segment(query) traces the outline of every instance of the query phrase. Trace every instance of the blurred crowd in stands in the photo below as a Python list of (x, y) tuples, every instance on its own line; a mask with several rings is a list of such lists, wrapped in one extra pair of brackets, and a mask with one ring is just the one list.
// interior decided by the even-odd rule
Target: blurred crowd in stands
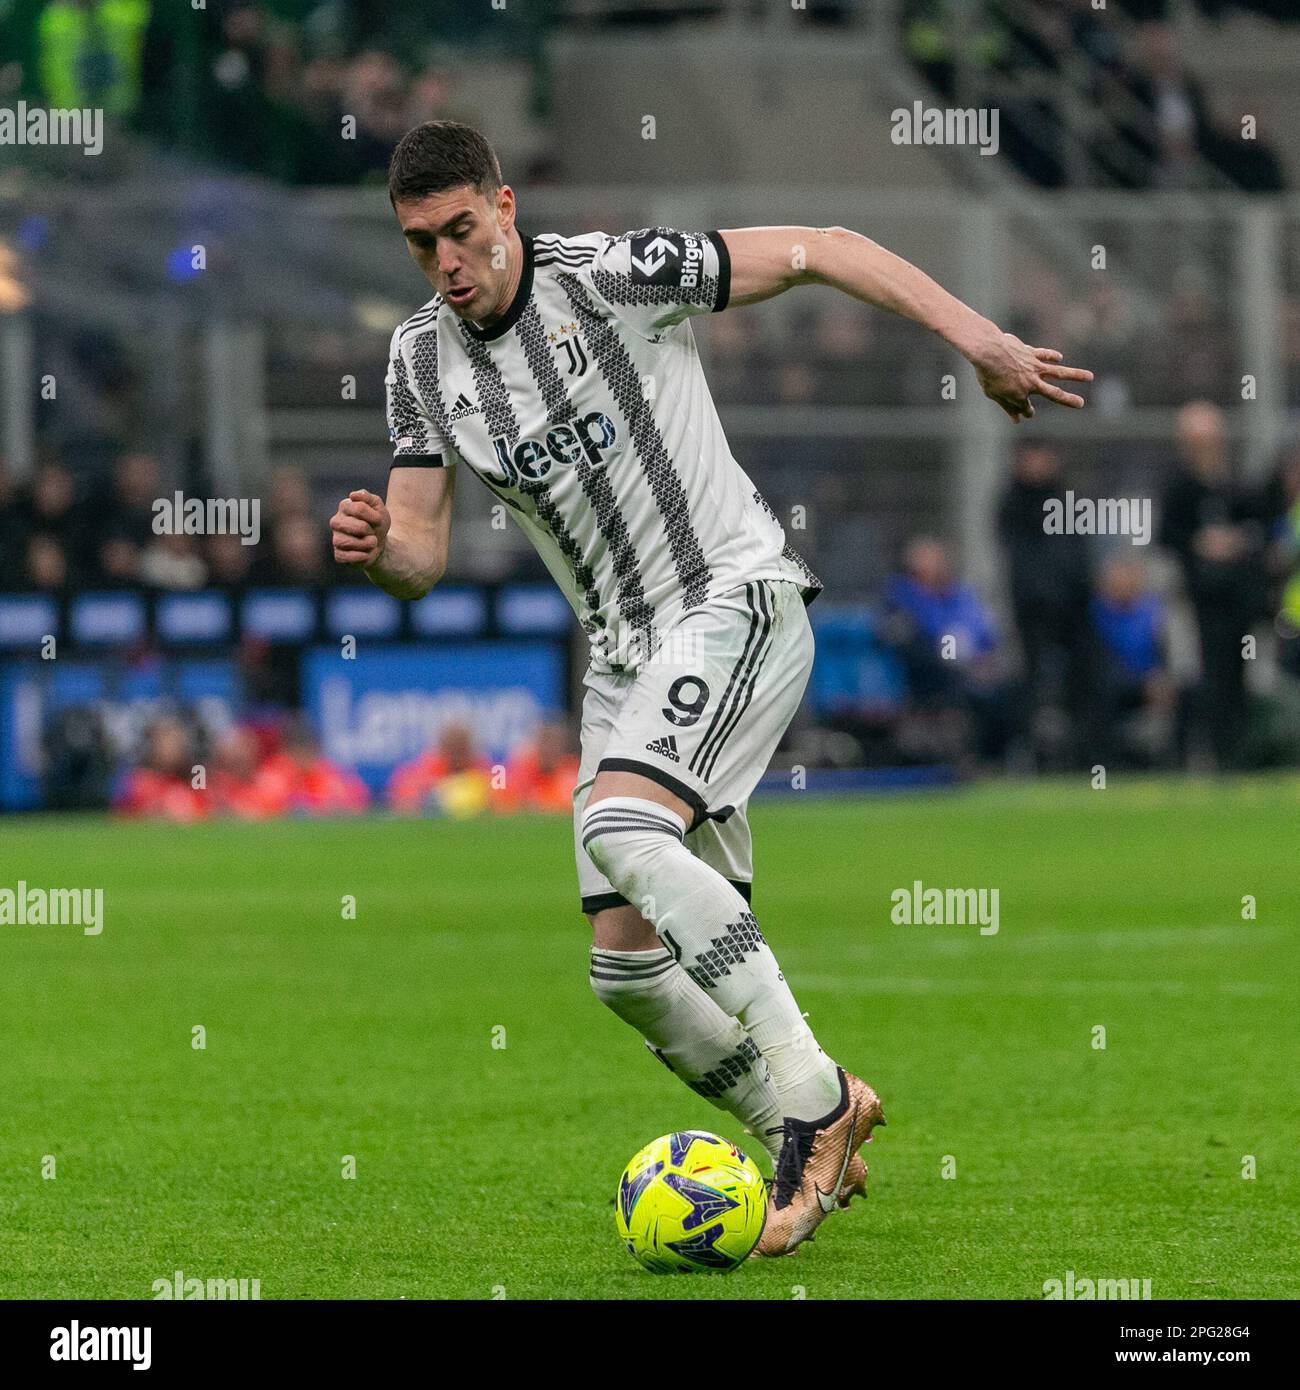
[[(1175, 406), (1192, 396), (1207, 396), (1225, 406), (1240, 398), (1231, 274), (1210, 255), (1189, 247), (1182, 256), (1166, 241), (1164, 267), (1151, 278), (1163, 289), (1152, 304), (1141, 304), (1125, 274), (1096, 273), (1080, 281), (1037, 257), (1027, 257), (1017, 267), (1006, 326), (1029, 342), (1058, 344), (1068, 361), (1086, 363), (1099, 380), (1089, 405), (1103, 414), (1141, 406)], [(936, 381), (953, 368), (942, 344), (897, 316), (864, 312), (849, 299), (795, 298), (755, 315), (724, 314), (697, 320), (694, 327), (715, 399), (721, 403), (802, 405), (931, 406), (936, 403)], [(1286, 380), (1300, 405), (1300, 298), (1286, 303), (1282, 348)], [(1105, 242), (1136, 258), (1145, 255), (1117, 229)], [(1153, 361), (1179, 361), (1178, 373), (1151, 370)]]
[[(1240, 398), (1239, 325), (1232, 267), (1219, 262), (1232, 240), (1216, 222), (1204, 224), (1205, 246), (1177, 239), (1163, 223), (1145, 240), (1131, 227), (1098, 224), (1079, 231), (1109, 247), (1124, 270), (1079, 278), (1040, 256), (1026, 257), (1013, 277), (1007, 327), (1029, 342), (1051, 342), (1098, 375), (1089, 408), (1109, 416), (1131, 407), (1174, 406), (1195, 395), (1228, 407)], [(871, 312), (839, 296), (789, 296), (756, 313), (698, 317), (693, 326), (714, 398), (721, 407), (750, 405), (899, 407), (936, 405), (936, 383), (954, 367), (942, 344), (899, 317)], [(201, 411), (168, 411), (164, 393), (173, 388), (155, 372), (147, 338), (133, 345), (37, 314), (33, 329), (41, 345), (41, 371), (58, 381), (58, 402), (42, 401), (33, 382), (32, 406), (46, 454), (76, 467), (79, 503), (99, 491), (98, 475), (118, 466), (144, 421), (153, 421), (175, 451), (194, 452), (200, 447)], [(265, 392), (268, 408), (339, 410), (338, 383), (344, 373), (356, 378), (355, 408), (372, 413), (376, 449), (383, 446), (383, 382), (388, 334), (353, 328), (350, 332), (301, 331), (270, 335)], [(1300, 293), (1283, 300), (1280, 342), (1282, 387), (1288, 405), (1300, 408)], [(1176, 362), (1177, 372), (1152, 366)], [(1149, 300), (1134, 290), (1147, 285)]]
[[(82, 759), (78, 784), (81, 805), (108, 804), (127, 817), (154, 817), (186, 822), (224, 816), (255, 820), (281, 816), (340, 816), (360, 813), (372, 807), (370, 792), (354, 771), (326, 757), (305, 720), (236, 724), (205, 747), (197, 725), (170, 714), (157, 719), (144, 730), (138, 764), (116, 778), (107, 748)], [(449, 722), (426, 751), (396, 769), (376, 807), (407, 815), (440, 815), (461, 819), (489, 813), (570, 813), (579, 764), (569, 750), (567, 729), (561, 724), (543, 724), (502, 763), (492, 764), (477, 751), (470, 728)], [(67, 798), (69, 778), (62, 777), (62, 795)]]
[(61, 108), (102, 108), (110, 120), (208, 163), (298, 183), (327, 185), (384, 179), (392, 146), (408, 128), (424, 120), (459, 116), (453, 68), (463, 46), (484, 43), (539, 67), (541, 34), (552, 6), (545, 0), (517, 6), (467, 5), (455, 0), (388, 0), (381, 6), (350, 0), (225, 0), (210, 5), (160, 4), (153, 0), (0, 0), (0, 99), (19, 97)]
[[(1178, 414), (1177, 461), (1155, 506), (1155, 554), (1132, 535), (1056, 534), (1044, 525), (1048, 511), (1071, 512), (1072, 491), (1053, 446), (1027, 441), (1019, 449), (997, 515), (1012, 632), (1000, 632), (991, 607), (956, 571), (949, 549), (934, 537), (913, 538), (884, 594), (884, 640), (898, 654), (907, 677), (908, 710), (895, 737), (923, 759), (1058, 770), (1100, 765), (1227, 770), (1300, 758), (1300, 447), (1289, 450), (1274, 475), (1254, 485), (1234, 473), (1222, 411), (1203, 400), (1186, 405)], [(1170, 655), (1172, 611), (1180, 599), (1190, 613), (1198, 672), (1176, 669)], [(1282, 681), (1270, 699), (1251, 703), (1249, 671), (1262, 662), (1261, 632), (1270, 643)], [(1019, 648), (1019, 662), (1011, 658), (1008, 638)]]
[[(231, 0), (208, 6), (164, 5), (152, 0), (0, 0), (0, 100), (21, 97), (61, 108), (102, 108), (113, 121), (203, 161), (295, 183), (330, 185), (382, 179), (393, 143), (412, 125), (436, 117), (474, 118), (455, 82), (456, 57), (468, 47), (518, 58), (531, 72), (529, 104), (537, 117), (548, 107), (545, 32), (563, 22), (667, 22), (747, 13), (744, 0), (682, 0), (681, 4), (538, 0), (522, 5), (465, 4), (458, 0), (391, 0), (376, 6), (353, 0)], [(1213, 118), (1200, 86), (1179, 58), (1166, 0), (1115, 0), (1100, 9), (1090, 0), (901, 0), (903, 51), (946, 101), (1000, 108), (1005, 151), (1029, 177), (1050, 187), (1072, 182), (1135, 188), (1202, 182), (1207, 167), (1238, 188), (1265, 192), (1282, 187), (1282, 169), (1265, 139), (1241, 140), (1234, 111)], [(1279, 20), (1297, 18), (1293, 0), (1196, 0), (1199, 10), (1217, 20), (1238, 9)], [(1084, 168), (1066, 148), (1068, 82), (1080, 68), (1076, 96), (1090, 109)], [(852, 23), (862, 19), (867, 0), (807, 0), (802, 12), (809, 24)], [(543, 180), (553, 162), (542, 154), (515, 178)], [(1004, 83), (1028, 75), (1037, 83), (1018, 97)], [(755, 22), (765, 18), (762, 0), (747, 7)]]
[[(1021, 440), (996, 514), (996, 536), (1004, 583), (1000, 595), (979, 589), (963, 575), (951, 545), (938, 535), (913, 533), (900, 548), (897, 565), (869, 599), (873, 647), (898, 672), (897, 696), (844, 701), (812, 722), (848, 741), (826, 760), (847, 765), (947, 763), (968, 771), (1064, 771), (1097, 765), (1212, 770), (1300, 763), (1300, 446), (1287, 449), (1273, 474), (1255, 482), (1240, 476), (1221, 408), (1201, 400), (1180, 409), (1174, 450), (1155, 496), (1133, 499), (1128, 530), (1072, 534), (1046, 521), (1091, 493), (1072, 479), (1054, 444)], [(73, 711), (47, 739), (49, 804), (116, 804), (123, 812), (189, 819), (212, 815), (345, 814), (369, 805), (367, 789), (348, 769), (330, 764), (297, 714), (293, 672), (259, 706), (274, 711), (261, 722), (227, 731), (212, 746), (199, 721), (177, 713), (149, 728), (126, 783), (114, 784), (115, 755), (92, 717)], [(27, 568), (23, 587), (54, 587), (76, 573), (79, 583), (194, 588), (242, 579), (209, 539), (154, 537), (148, 521), (158, 479), (148, 455), (126, 455), (103, 492), (79, 511), (68, 473), (48, 464), (0, 510), (0, 546)], [(567, 810), (575, 769), (568, 730), (548, 724), (501, 767), (489, 765), (463, 726), (446, 726), (435, 745), (394, 773), (381, 803), (396, 812), (465, 815), (514, 809)], [(268, 497), (266, 541), (240, 550), (239, 564), (275, 580), (310, 584), (338, 572), (324, 557), (324, 535), (300, 474), (277, 473)], [(823, 612), (850, 597), (832, 592), (820, 601)]]
[(268, 584), (315, 586), (344, 581), (350, 576), (333, 564), (328, 540), (314, 511), (308, 479), (298, 469), (282, 468), (271, 474), (265, 499), (260, 499), (260, 541), (246, 545), (238, 534), (210, 535), (158, 534), (159, 502), (170, 502), (172, 491), (163, 487), (156, 458), (147, 452), (127, 452), (118, 457), (104, 479), (84, 478), (52, 458), (39, 463), (27, 484), (14, 485), (0, 460), (0, 589), (73, 592), (90, 588), (140, 588), (178, 592)]
[[(1200, 81), (1185, 67), (1165, 0), (1114, 0), (1100, 8), (1090, 0), (995, 0), (974, 9), (963, 0), (904, 0), (904, 47), (910, 59), (947, 103), (998, 108), (1001, 119), (1001, 149), (1030, 179), (1044, 186), (1101, 186), (1133, 189), (1220, 186), (1252, 192), (1275, 192), (1286, 186), (1278, 155), (1257, 131), (1244, 139), (1238, 110), (1213, 113)], [(1240, 8), (1280, 20), (1300, 18), (1293, 0), (1260, 0), (1252, 5), (1209, 0), (1200, 7), (1217, 19)]]

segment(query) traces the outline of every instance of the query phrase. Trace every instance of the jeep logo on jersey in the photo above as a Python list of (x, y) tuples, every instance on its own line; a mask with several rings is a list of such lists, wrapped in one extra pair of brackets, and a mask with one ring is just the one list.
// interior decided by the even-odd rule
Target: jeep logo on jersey
[(666, 235), (657, 231), (633, 237), (631, 243), (631, 278), (634, 283), (676, 286), (684, 289), (697, 287), (704, 262), (704, 252), (701, 240), (692, 234), (676, 232)]
[(604, 463), (603, 452), (613, 447), (617, 434), (612, 420), (603, 412), (594, 411), (577, 420), (550, 428), (543, 440), (531, 439), (520, 440), (511, 452), (506, 436), (495, 436), (493, 446), (507, 486), (518, 486), (521, 481), (537, 481), (547, 476), (555, 465), (573, 466), (584, 456), (593, 465)]

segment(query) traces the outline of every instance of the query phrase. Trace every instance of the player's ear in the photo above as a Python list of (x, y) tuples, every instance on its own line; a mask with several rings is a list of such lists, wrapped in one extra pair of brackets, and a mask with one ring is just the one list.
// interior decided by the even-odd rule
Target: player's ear
[(498, 191), (495, 202), (495, 209), (498, 223), (501, 228), (508, 231), (514, 224), (517, 208), (515, 196), (512, 188), (508, 185), (503, 184)]

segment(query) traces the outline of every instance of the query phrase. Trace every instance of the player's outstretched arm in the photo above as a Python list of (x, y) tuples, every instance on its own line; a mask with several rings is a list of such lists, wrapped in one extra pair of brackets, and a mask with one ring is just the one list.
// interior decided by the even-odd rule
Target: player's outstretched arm
[(1034, 416), (1033, 395), (1076, 409), (1085, 405), (1082, 397), (1055, 384), (1059, 381), (1091, 381), (1091, 371), (1062, 365), (1062, 353), (1053, 349), (1031, 347), (964, 304), (918, 268), (864, 236), (841, 227), (819, 228), (790, 226), (748, 228), (721, 232), (731, 259), (730, 307), (759, 302), (800, 284), (827, 284), (863, 301), (912, 319), (948, 341), (972, 363), (984, 392), (1015, 421)]
[(390, 473), (387, 503), (366, 490), (355, 490), (342, 500), (330, 523), (335, 561), (360, 567), (377, 586), (396, 597), (411, 599), (423, 597), (441, 578), (446, 568), (455, 473), (453, 468), (398, 467)]

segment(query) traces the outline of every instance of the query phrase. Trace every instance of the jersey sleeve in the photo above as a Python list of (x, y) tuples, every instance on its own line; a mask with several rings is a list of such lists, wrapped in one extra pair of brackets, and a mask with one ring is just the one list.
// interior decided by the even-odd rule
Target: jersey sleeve
[(730, 290), (730, 257), (720, 231), (694, 232), (658, 227), (607, 237), (585, 271), (589, 283), (615, 316), (648, 338), (694, 315), (721, 311), (727, 306)]
[(455, 453), (441, 430), (431, 417), (412, 379), (411, 368), (400, 343), (400, 326), (390, 342), (389, 363), (385, 379), (388, 431), (393, 450), (392, 466), (447, 467), (456, 463)]

